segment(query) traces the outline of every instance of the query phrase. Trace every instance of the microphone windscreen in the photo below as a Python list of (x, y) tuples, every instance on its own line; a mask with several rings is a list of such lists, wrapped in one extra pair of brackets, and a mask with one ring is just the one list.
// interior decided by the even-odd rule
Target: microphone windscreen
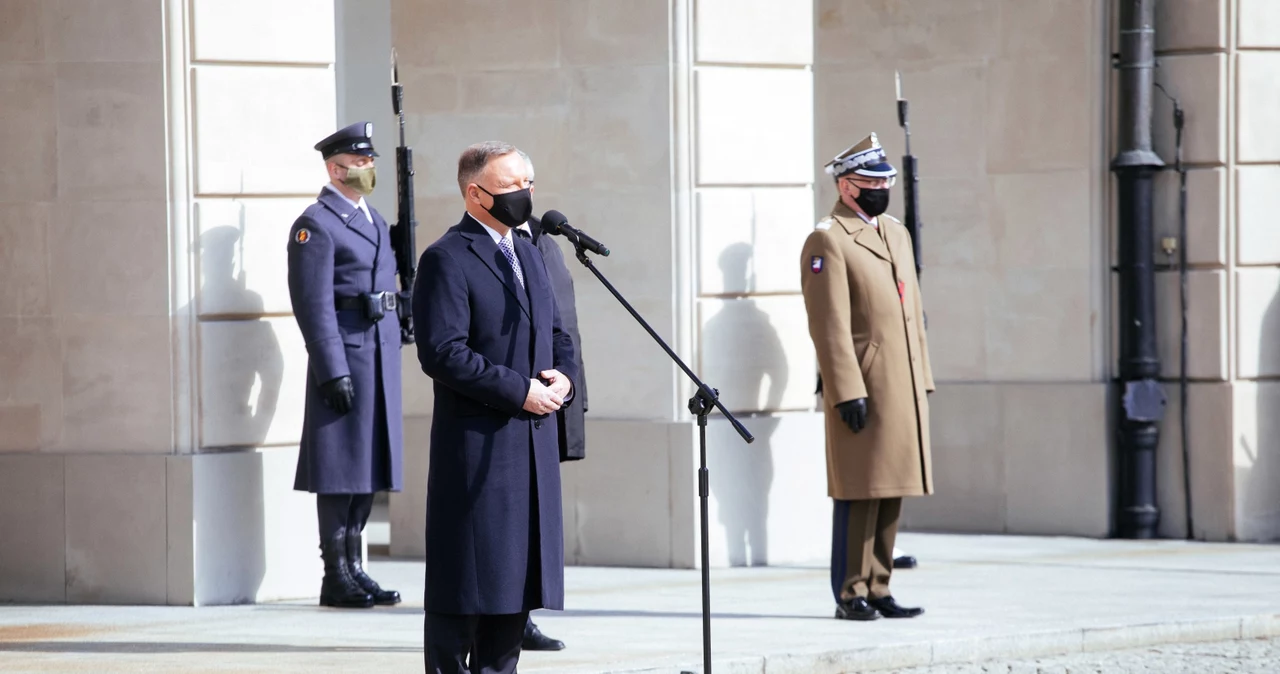
[(549, 210), (542, 216), (542, 229), (553, 234), (560, 234), (562, 225), (568, 224), (567, 218), (563, 214), (556, 210)]

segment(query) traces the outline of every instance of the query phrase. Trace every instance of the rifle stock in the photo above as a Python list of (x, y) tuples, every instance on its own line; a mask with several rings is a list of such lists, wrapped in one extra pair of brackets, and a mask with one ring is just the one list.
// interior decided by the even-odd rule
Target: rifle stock
[(416, 223), (414, 201), (413, 179), (414, 173), (412, 149), (405, 144), (405, 121), (403, 109), (403, 88), (398, 79), (398, 67), (394, 50), (392, 54), (392, 100), (394, 113), (398, 116), (399, 128), (399, 144), (396, 149), (397, 199), (397, 221), (390, 229), (390, 239), (395, 255), (401, 289), (398, 295), (397, 309), (400, 322), (402, 344), (413, 344), (415, 340), (412, 317), (412, 295), (416, 274)]

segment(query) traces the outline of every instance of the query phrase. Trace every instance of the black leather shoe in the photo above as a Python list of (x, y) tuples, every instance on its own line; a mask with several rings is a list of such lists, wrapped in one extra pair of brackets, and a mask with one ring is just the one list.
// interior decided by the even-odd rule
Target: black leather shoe
[(376, 605), (394, 605), (401, 602), (401, 597), (398, 591), (382, 589), (364, 570), (361, 561), (362, 536), (347, 535), (347, 562), (351, 577), (364, 591), (372, 596)]
[(915, 557), (908, 555), (901, 555), (893, 560), (893, 569), (913, 569), (918, 566), (918, 562)]
[(522, 643), (522, 649), (532, 651), (558, 651), (565, 649), (565, 644), (559, 640), (553, 639), (543, 634), (536, 625), (531, 620), (526, 623)]
[(324, 573), (319, 602), (321, 606), (340, 608), (370, 608), (374, 606), (374, 598), (360, 587), (350, 574), (346, 558), (346, 540), (345, 531), (340, 531), (329, 540), (322, 543), (322, 558), (324, 562)]
[(861, 597), (857, 597), (850, 600), (838, 602), (835, 617), (842, 620), (868, 621), (879, 619), (880, 615), (876, 610), (871, 607), (866, 599)]
[(900, 606), (892, 596), (888, 596), (880, 599), (872, 599), (868, 602), (870, 606), (886, 618), (913, 618), (923, 614), (925, 609), (919, 608), (909, 608)]

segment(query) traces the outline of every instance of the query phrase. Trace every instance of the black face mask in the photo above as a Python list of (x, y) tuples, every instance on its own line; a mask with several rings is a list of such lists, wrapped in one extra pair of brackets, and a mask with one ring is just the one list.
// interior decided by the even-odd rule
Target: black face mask
[(528, 221), (533, 209), (531, 192), (530, 188), (506, 193), (494, 194), (477, 184), (478, 188), (493, 197), (494, 203), (491, 208), (486, 209), (494, 218), (507, 227), (514, 228)]
[(890, 189), (873, 189), (861, 188), (860, 193), (854, 200), (863, 210), (869, 217), (875, 217), (884, 213), (887, 209), (890, 199)]

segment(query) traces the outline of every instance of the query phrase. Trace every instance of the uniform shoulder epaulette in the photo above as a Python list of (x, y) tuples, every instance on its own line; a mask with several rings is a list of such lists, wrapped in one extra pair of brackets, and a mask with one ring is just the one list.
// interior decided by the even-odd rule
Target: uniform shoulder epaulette
[(815, 230), (825, 231), (830, 229), (834, 223), (834, 219), (831, 217), (826, 217), (818, 222), (815, 226)]

